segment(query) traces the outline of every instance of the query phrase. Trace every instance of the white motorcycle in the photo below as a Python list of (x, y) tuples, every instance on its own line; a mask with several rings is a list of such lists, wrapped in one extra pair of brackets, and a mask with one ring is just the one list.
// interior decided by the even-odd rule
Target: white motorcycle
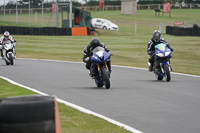
[(13, 44), (10, 40), (6, 40), (8, 41), (4, 41), (3, 44), (2, 49), (3, 55), (6, 65), (13, 65), (14, 63), (14, 59), (16, 58), (15, 53), (15, 45), (16, 41), (15, 40)]

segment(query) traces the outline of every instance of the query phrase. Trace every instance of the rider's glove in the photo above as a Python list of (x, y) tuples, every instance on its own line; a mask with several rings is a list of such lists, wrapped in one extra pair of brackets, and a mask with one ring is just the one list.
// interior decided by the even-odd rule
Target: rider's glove
[(85, 57), (85, 62), (88, 62), (89, 61), (89, 57), (87, 57), (86, 59)]
[(151, 51), (150, 54), (150, 55), (154, 55), (155, 51)]
[(112, 56), (113, 55), (111, 51), (107, 52)]

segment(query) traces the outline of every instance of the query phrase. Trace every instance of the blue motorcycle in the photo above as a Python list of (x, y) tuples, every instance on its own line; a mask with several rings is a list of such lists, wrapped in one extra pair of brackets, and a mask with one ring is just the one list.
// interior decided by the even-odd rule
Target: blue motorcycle
[(110, 72), (108, 66), (108, 62), (110, 62), (110, 60), (111, 54), (105, 51), (106, 50), (102, 47), (96, 47), (93, 51), (92, 49), (91, 56), (91, 68), (90, 68), (92, 73), (94, 77), (95, 82), (97, 87), (103, 87), (105, 84), (106, 89), (109, 89), (110, 87)]
[(164, 76), (165, 78), (168, 83), (171, 79), (171, 77), (170, 73), (172, 70), (172, 69), (170, 65), (170, 60), (172, 51), (165, 45), (166, 44), (161, 43), (155, 46), (154, 60), (155, 58), (154, 66), (153, 70), (154, 70), (155, 75), (157, 79), (158, 80), (162, 80)]

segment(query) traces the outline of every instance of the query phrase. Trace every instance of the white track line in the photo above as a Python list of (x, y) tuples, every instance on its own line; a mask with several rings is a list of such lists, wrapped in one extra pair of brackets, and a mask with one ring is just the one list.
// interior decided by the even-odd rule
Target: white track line
[[(125, 129), (132, 132), (133, 133), (144, 133), (140, 131), (133, 128), (129, 126), (119, 122), (115, 120), (114, 120), (102, 115), (89, 110), (74, 104), (63, 100), (58, 98), (56, 98), (58, 102), (62, 103), (66, 105), (82, 112), (88, 114), (90, 114), (103, 119), (109, 122)], [(11, 83), (11, 84), (19, 86), (32, 91), (42, 95), (44, 96), (48, 96), (48, 94), (42, 92), (37, 90), (30, 87), (25, 86), (14, 81), (2, 76), (0, 76), (0, 78), (1, 78)]]

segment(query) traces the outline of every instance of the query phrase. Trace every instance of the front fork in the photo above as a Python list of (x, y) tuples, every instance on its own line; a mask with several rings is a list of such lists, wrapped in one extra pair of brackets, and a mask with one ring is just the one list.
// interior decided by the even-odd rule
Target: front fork
[(168, 64), (170, 73), (172, 71), (170, 66), (169, 62), (163, 62), (165, 63), (160, 63), (160, 65), (162, 73), (164, 73), (163, 65), (166, 64)]
[[(97, 64), (97, 68), (100, 75), (101, 75), (101, 70), (99, 64)], [(105, 66), (108, 71), (108, 66), (106, 61), (104, 62), (105, 64)]]

